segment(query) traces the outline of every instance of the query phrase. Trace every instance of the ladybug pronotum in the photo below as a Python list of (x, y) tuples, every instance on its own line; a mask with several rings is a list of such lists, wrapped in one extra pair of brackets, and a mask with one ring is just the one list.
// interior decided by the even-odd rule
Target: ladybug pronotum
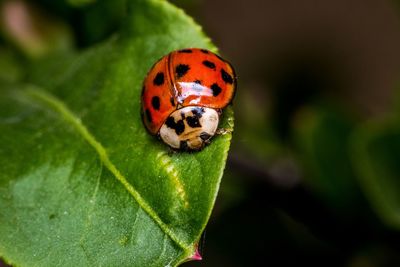
[(155, 63), (148, 73), (143, 83), (142, 96), (142, 113), (143, 121), (148, 131), (154, 135), (158, 135), (167, 144), (174, 149), (187, 150), (201, 150), (217, 132), (221, 110), (231, 103), (237, 86), (235, 71), (229, 63), (217, 55), (205, 49), (189, 48), (172, 52)]

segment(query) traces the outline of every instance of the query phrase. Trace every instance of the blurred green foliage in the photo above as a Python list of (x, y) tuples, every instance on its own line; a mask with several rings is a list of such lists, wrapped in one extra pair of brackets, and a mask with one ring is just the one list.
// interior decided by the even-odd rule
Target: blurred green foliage
[(354, 126), (354, 122), (343, 114), (336, 110), (327, 110), (323, 107), (308, 108), (304, 107), (299, 113), (295, 119), (294, 126), (294, 136), (298, 152), (298, 156), (306, 172), (304, 175), (304, 181), (306, 185), (338, 213), (340, 217), (346, 220), (352, 220), (359, 215), (360, 199), (361, 198), (355, 175), (350, 161), (349, 148), (349, 136)]
[(352, 137), (352, 159), (358, 174), (360, 184), (376, 212), (388, 226), (392, 227), (398, 230), (400, 229), (400, 147), (400, 125), (398, 120), (388, 119), (385, 121), (377, 121), (369, 122), (359, 127)]

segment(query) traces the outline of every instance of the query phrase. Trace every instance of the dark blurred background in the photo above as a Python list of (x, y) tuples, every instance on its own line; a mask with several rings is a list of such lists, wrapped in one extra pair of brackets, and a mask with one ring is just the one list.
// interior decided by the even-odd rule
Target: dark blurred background
[[(216, 207), (204, 237), (203, 262), (189, 262), (183, 266), (338, 266), (359, 267), (400, 266), (399, 210), (400, 206), (400, 133), (396, 121), (399, 104), (396, 99), (400, 72), (400, 2), (380, 0), (266, 0), (228, 1), (197, 0), (193, 1), (173, 1), (196, 19), (220, 49), (221, 54), (232, 62), (238, 72), (239, 88), (234, 102), (235, 116), (235, 129), (232, 146)], [(377, 123), (379, 130), (371, 129)]]
[[(398, 91), (400, 79), (400, 1), (378, 0), (216, 0), (174, 0), (173, 3), (182, 8), (196, 20), (219, 48), (221, 55), (235, 65), (238, 76), (239, 86), (234, 102), (235, 116), (235, 128), (232, 146), (217, 203), (203, 238), (201, 249), (203, 261), (186, 263), (182, 266), (328, 266), (367, 267), (400, 266), (400, 96)], [(65, 27), (62, 21), (53, 28), (43, 30), (48, 36), (61, 41), (50, 47), (42, 46), (29, 50), (22, 45), (36, 40), (13, 41), (30, 56), (35, 57), (47, 49), (62, 50), (71, 45), (71, 35), (77, 36), (77, 45), (83, 47), (107, 38), (117, 28), (123, 8), (122, 1), (109, 2), (93, 12), (88, 8), (75, 9), (49, 0), (36, 1), (50, 14), (55, 14), (71, 27)], [(20, 75), (17, 70), (13, 73), (11, 68), (12, 80)], [(87, 31), (95, 22), (97, 31)]]

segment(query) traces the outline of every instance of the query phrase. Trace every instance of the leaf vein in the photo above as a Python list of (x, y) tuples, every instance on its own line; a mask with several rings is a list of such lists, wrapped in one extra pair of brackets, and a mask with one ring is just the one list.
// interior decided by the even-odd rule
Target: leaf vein
[(172, 231), (167, 224), (164, 223), (158, 215), (143, 198), (133, 185), (128, 182), (126, 178), (111, 161), (106, 150), (102, 145), (89, 131), (82, 122), (63, 102), (52, 95), (32, 86), (32, 87), (26, 90), (26, 94), (44, 103), (63, 116), (64, 119), (71, 124), (82, 137), (94, 148), (103, 164), (125, 188), (133, 197), (139, 205), (155, 222), (160, 228), (164, 232), (180, 247), (187, 253), (191, 246), (187, 244), (184, 241), (179, 239)]

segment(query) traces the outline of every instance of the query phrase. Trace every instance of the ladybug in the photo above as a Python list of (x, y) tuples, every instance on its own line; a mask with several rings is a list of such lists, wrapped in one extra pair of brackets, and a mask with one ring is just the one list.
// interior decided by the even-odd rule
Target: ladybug
[(233, 67), (226, 61), (217, 55), (205, 49), (192, 48), (174, 51), (163, 57), (151, 68), (143, 82), (142, 97), (142, 117), (145, 126), (150, 133), (158, 136), (167, 144), (174, 149), (187, 150), (201, 150), (216, 133), (223, 108), (230, 104), (235, 93), (237, 82)]

